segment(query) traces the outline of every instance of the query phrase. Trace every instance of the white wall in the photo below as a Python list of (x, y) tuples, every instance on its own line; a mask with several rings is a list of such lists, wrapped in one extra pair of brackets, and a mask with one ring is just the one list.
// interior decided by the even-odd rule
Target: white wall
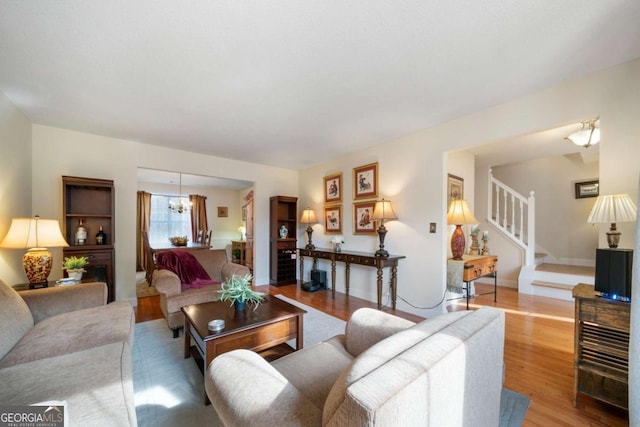
[[(0, 91), (0, 242), (9, 230), (12, 218), (32, 216), (31, 201), (31, 167), (31, 125), (29, 121), (11, 102), (4, 94)], [(19, 283), (26, 283), (27, 279), (22, 266), (22, 257), (26, 250), (16, 249), (0, 249), (0, 279), (11, 285)], [(41, 213), (41, 217), (47, 217)]]
[[(441, 300), (445, 286), (448, 233), (444, 233), (447, 168), (444, 163), (448, 152), (579, 121), (599, 114), (601, 119), (600, 173), (601, 193), (628, 192), (636, 203), (638, 181), (640, 150), (640, 129), (637, 125), (640, 109), (637, 95), (640, 91), (640, 60), (636, 60), (581, 79), (576, 80), (400, 138), (396, 140), (302, 171), (300, 175), (300, 206), (309, 204), (319, 211), (322, 206), (322, 176), (342, 170), (345, 179), (343, 196), (345, 212), (351, 212), (351, 175), (353, 167), (376, 161), (380, 163), (380, 196), (392, 200), (400, 220), (388, 223), (387, 248), (392, 253), (406, 255), (407, 259), (400, 262), (398, 273), (398, 294), (415, 305), (424, 307), (436, 304)], [(353, 266), (351, 270), (352, 295), (375, 300), (375, 272)], [(350, 236), (351, 222), (345, 221), (346, 249), (373, 251), (376, 245), (373, 237)], [(486, 174), (480, 179), (476, 173), (475, 212), (486, 211)], [(634, 248), (635, 224), (621, 224), (621, 247)], [(416, 309), (399, 300), (400, 309), (427, 316), (438, 311)], [(428, 222), (438, 222), (438, 234), (428, 234)], [(604, 242), (605, 226), (600, 226), (600, 247)], [(344, 286), (343, 276), (339, 273), (338, 289)], [(322, 227), (316, 224), (314, 236), (322, 233)]]
[[(256, 249), (255, 266), (256, 284), (268, 284), (268, 233), (269, 197), (281, 194), (297, 196), (297, 172), (290, 170), (160, 147), (40, 125), (33, 125), (33, 211), (40, 212), (42, 216), (60, 219), (62, 211), (62, 193), (61, 176), (66, 175), (107, 179), (114, 180), (115, 191), (116, 255), (116, 299), (135, 299), (135, 228), (137, 177), (137, 167), (164, 170), (184, 170), (194, 174), (214, 176), (255, 182), (255, 224), (256, 230), (255, 243)], [(61, 277), (62, 272), (58, 269), (52, 273), (52, 277)]]

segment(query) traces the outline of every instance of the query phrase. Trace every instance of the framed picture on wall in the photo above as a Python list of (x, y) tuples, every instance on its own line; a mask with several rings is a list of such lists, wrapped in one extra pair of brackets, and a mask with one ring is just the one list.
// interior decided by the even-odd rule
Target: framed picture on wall
[(378, 162), (361, 166), (353, 169), (353, 200), (361, 199), (374, 198), (378, 196)]
[(599, 195), (599, 180), (591, 180), (593, 181), (577, 182), (575, 184), (575, 199), (585, 198), (596, 197)]
[(228, 207), (218, 207), (217, 209), (218, 217), (228, 217)]
[(325, 206), (324, 210), (325, 234), (342, 234), (342, 205), (337, 205), (335, 206)]
[(324, 199), (325, 203), (338, 203), (342, 201), (342, 173), (337, 173), (324, 177)]
[(448, 173), (447, 190), (447, 212), (452, 200), (462, 199), (464, 195), (463, 193), (464, 187), (464, 179), (460, 177)]
[(372, 219), (375, 201), (370, 201), (366, 202), (353, 203), (353, 234), (360, 235), (377, 235), (377, 222)]

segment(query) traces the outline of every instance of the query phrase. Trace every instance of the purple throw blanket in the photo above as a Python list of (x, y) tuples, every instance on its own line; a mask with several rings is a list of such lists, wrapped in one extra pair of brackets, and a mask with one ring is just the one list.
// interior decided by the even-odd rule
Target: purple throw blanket
[(159, 269), (168, 269), (177, 275), (181, 282), (182, 291), (190, 289), (198, 288), (221, 283), (213, 281), (198, 261), (189, 251), (183, 250), (171, 250), (161, 252), (157, 254), (157, 264)]

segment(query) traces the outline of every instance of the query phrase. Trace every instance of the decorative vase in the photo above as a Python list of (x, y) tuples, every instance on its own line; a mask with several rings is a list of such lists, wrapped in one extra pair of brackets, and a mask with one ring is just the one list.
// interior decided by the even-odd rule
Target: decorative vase
[(335, 244), (334, 245), (334, 251), (337, 252), (341, 252), (341, 244), (337, 243)]
[(82, 269), (68, 269), (67, 271), (68, 277), (73, 279), (77, 282), (80, 282), (82, 278), (83, 272), (86, 270)]
[(236, 311), (244, 311), (246, 308), (246, 302), (242, 301), (235, 301), (234, 303), (234, 307)]

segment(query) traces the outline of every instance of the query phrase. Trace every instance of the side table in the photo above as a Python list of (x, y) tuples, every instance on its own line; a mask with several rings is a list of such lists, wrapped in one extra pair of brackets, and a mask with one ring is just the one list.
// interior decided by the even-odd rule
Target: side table
[[(460, 290), (466, 291), (466, 309), (469, 310), (469, 300), (471, 296), (471, 282), (482, 277), (494, 277), (494, 291), (476, 295), (494, 294), (494, 302), (497, 302), (497, 281), (498, 257), (494, 255), (463, 255), (462, 260), (449, 259), (447, 263), (447, 289), (456, 292)], [(448, 301), (460, 299), (464, 297), (448, 299)]]

